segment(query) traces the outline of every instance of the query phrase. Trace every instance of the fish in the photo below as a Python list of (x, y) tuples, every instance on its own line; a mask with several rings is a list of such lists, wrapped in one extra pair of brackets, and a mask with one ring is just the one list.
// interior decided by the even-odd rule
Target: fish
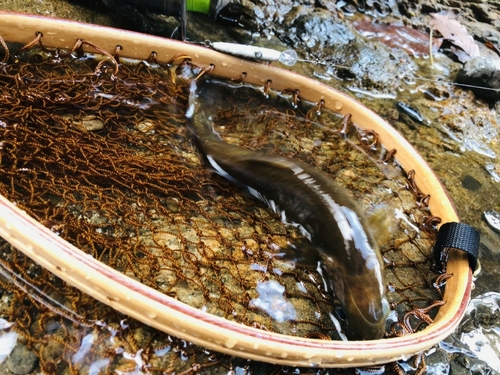
[(403, 102), (398, 101), (396, 104), (397, 109), (404, 114), (408, 115), (410, 118), (418, 123), (423, 123), (424, 120), (423, 117), (417, 110)]
[(186, 112), (187, 126), (212, 168), (219, 174), (269, 205), (281, 218), (283, 222), (297, 226), (318, 253), (318, 257), (321, 261), (329, 284), (341, 306), (340, 319), (348, 339), (364, 340), (379, 339), (383, 337), (386, 329), (386, 322), (390, 309), (387, 297), (382, 258), (378, 246), (372, 238), (360, 208), (344, 188), (334, 181), (332, 177), (320, 170), (298, 160), (244, 148), (225, 142), (214, 129), (214, 121), (218, 94), (216, 84), (210, 84), (205, 81), (191, 83), (188, 108)]
[(414, 108), (403, 102), (398, 101), (397, 103), (396, 101), (396, 107), (398, 111), (402, 114), (407, 116), (412, 120), (419, 124), (423, 124), (429, 126), (429, 121), (428, 121)]

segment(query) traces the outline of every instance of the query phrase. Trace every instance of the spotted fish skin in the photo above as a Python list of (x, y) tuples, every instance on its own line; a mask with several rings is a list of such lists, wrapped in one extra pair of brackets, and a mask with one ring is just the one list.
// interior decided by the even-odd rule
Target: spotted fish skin
[(386, 288), (383, 272), (383, 262), (378, 248), (367, 230), (363, 215), (349, 194), (327, 174), (300, 161), (250, 150), (226, 143), (214, 130), (212, 118), (214, 107), (214, 97), (217, 97), (216, 85), (203, 84), (199, 90), (193, 82), (190, 95), (190, 106), (187, 112), (188, 126), (196, 138), (200, 148), (215, 171), (265, 202), (286, 222), (296, 223), (318, 252), (325, 269), (327, 278), (345, 313), (345, 334), (351, 339), (379, 339), (384, 335), (387, 316), (390, 309), (385, 293)]

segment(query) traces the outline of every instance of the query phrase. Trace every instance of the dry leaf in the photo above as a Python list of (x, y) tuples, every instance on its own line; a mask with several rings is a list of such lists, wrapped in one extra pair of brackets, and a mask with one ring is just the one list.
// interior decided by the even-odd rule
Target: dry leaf
[[(465, 27), (456, 20), (445, 14), (431, 13), (432, 18), (430, 23), (431, 27), (437, 30), (442, 34), (444, 38), (450, 40), (455, 45), (459, 47), (471, 58), (478, 56), (480, 56), (479, 48), (471, 35), (467, 31)], [(462, 61), (463, 56), (460, 60)]]

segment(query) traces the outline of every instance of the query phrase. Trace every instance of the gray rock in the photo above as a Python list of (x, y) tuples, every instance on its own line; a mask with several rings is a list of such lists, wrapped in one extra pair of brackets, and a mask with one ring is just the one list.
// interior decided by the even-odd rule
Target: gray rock
[(6, 361), (6, 365), (9, 371), (13, 373), (18, 375), (22, 375), (27, 374), (32, 371), (37, 363), (38, 359), (35, 353), (28, 349), (24, 344), (18, 343)]
[(478, 86), (470, 88), (477, 96), (490, 99), (499, 100), (500, 98), (500, 60), (481, 56), (478, 56), (468, 61), (458, 75), (457, 82), (469, 85)]
[[(300, 56), (304, 56), (312, 60), (317, 60), (322, 66), (314, 69), (319, 71), (323, 68), (335, 71), (338, 78), (354, 81), (352, 85), (364, 84), (365, 88), (393, 92), (395, 88), (402, 84), (405, 79), (412, 81), (417, 67), (407, 53), (401, 50), (387, 48), (378, 41), (367, 42), (358, 36), (346, 20), (341, 19), (331, 12), (324, 9), (301, 7), (300, 11), (292, 12), (288, 15), (289, 27), (285, 29), (277, 29), (276, 33), (279, 38), (298, 52)], [(337, 68), (340, 64), (343, 68)], [(381, 65), (385, 69), (380, 69)]]
[(320, 9), (308, 9), (307, 13), (300, 14), (286, 30), (282, 30), (278, 32), (282, 40), (288, 41), (296, 48), (306, 48), (314, 50), (322, 50), (329, 47), (337, 47), (348, 44), (355, 39), (355, 36), (347, 25), (334, 17), (332, 13), (328, 11)]

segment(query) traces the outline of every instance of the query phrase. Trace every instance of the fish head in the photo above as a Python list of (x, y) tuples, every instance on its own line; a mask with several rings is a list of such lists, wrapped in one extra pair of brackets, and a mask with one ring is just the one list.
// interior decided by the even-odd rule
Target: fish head
[(386, 321), (390, 311), (390, 305), (385, 295), (380, 295), (367, 284), (363, 290), (354, 290), (349, 288), (343, 304), (345, 315), (346, 334), (349, 339), (366, 340), (379, 339), (383, 337), (386, 330)]
[[(386, 320), (391, 310), (386, 295), (386, 284), (384, 274), (383, 261), (378, 244), (374, 239), (364, 217), (356, 206), (347, 207), (345, 203), (339, 210), (345, 215), (345, 220), (336, 220), (342, 236), (336, 236), (344, 240), (336, 248), (337, 252), (331, 252), (327, 260), (328, 278), (333, 274), (332, 287), (336, 296), (341, 303), (345, 318), (344, 320), (345, 332), (348, 338), (370, 340), (383, 338), (386, 328)], [(339, 244), (339, 240), (331, 239), (330, 242)], [(343, 219), (339, 213), (338, 218)]]
[(354, 340), (373, 340), (382, 338), (386, 330), (386, 321), (390, 311), (390, 306), (387, 298), (385, 295), (385, 286), (381, 285), (365, 275), (343, 275), (342, 281), (338, 280), (334, 283), (334, 292), (341, 304), (335, 308), (335, 313), (340, 322), (344, 332), (349, 339)]

